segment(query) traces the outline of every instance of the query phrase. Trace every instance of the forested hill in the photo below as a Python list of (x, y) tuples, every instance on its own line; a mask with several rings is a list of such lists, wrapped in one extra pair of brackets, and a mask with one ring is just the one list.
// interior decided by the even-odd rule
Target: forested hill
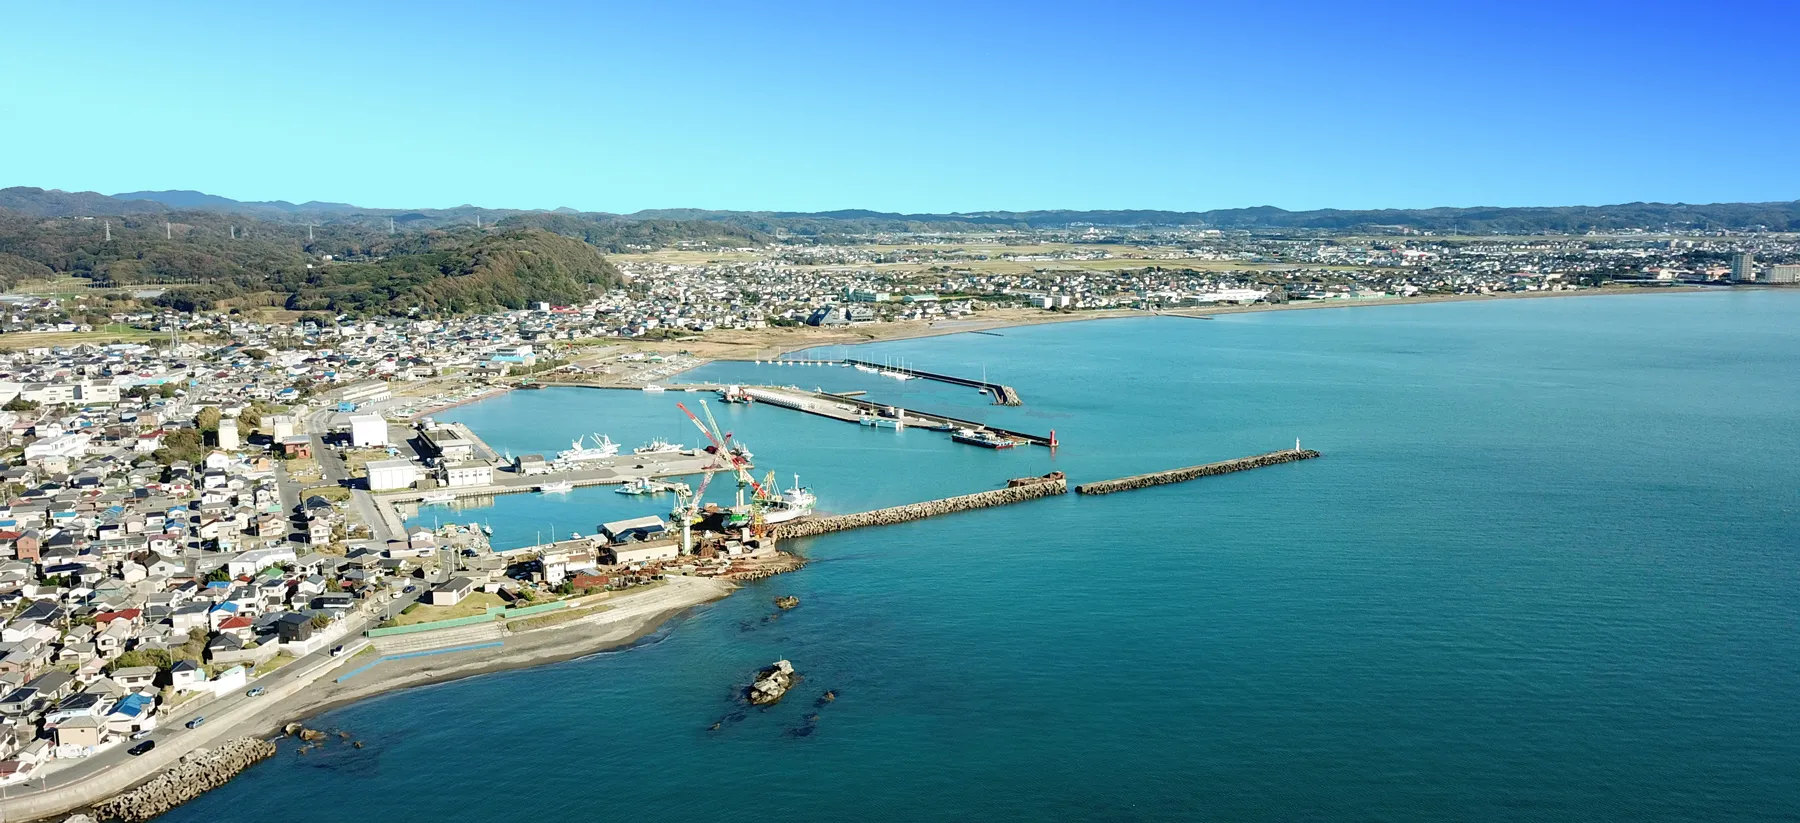
[(274, 281), (276, 289), (291, 294), (287, 308), (303, 310), (321, 309), (358, 314), (374, 314), (404, 311), (413, 306), (428, 314), (460, 314), (506, 308), (522, 308), (537, 301), (565, 304), (587, 301), (596, 291), (621, 286), (620, 274), (597, 249), (582, 241), (535, 229), (509, 229), (438, 250), (396, 256), (377, 262), (334, 265)]
[(206, 211), (175, 211), (107, 217), (29, 217), (0, 208), (0, 290), (26, 279), (72, 276), (90, 279), (97, 287), (124, 290), (152, 288), (166, 289), (156, 302), (188, 311), (241, 304), (341, 311), (356, 314), (406, 313), (416, 307), (430, 313), (457, 313), (504, 307), (517, 308), (536, 301), (567, 303), (586, 299), (595, 290), (618, 286), (619, 274), (596, 248), (576, 239), (528, 227), (478, 230), (471, 225), (438, 230), (387, 231), (385, 225), (346, 221), (313, 226)]

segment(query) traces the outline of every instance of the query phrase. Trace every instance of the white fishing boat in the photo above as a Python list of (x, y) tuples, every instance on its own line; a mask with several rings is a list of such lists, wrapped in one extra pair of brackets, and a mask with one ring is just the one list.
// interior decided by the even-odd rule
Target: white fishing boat
[(656, 439), (633, 450), (635, 455), (645, 455), (678, 453), (683, 450), (683, 446), (660, 439)]
[(423, 504), (446, 504), (454, 501), (456, 497), (455, 493), (441, 492), (425, 494), (421, 496), (420, 501)]
[(569, 481), (555, 481), (536, 485), (536, 491), (543, 493), (563, 493), (571, 491), (574, 487), (573, 483)]
[(646, 495), (653, 494), (656, 490), (653, 483), (646, 477), (637, 477), (628, 480), (615, 490), (618, 494), (635, 495)]
[(613, 457), (619, 454), (620, 446), (612, 441), (607, 436), (596, 433), (590, 436), (593, 446), (583, 446), (584, 440), (590, 438), (579, 438), (572, 442), (571, 448), (557, 453), (556, 461), (560, 463), (576, 463)]
[(796, 473), (793, 486), (772, 496), (764, 501), (764, 522), (770, 524), (780, 523), (811, 515), (817, 497), (807, 488), (801, 485)]
[(659, 385), (654, 384), (650, 384), (643, 387), (641, 391), (652, 393), (660, 393), (665, 391), (665, 388)]

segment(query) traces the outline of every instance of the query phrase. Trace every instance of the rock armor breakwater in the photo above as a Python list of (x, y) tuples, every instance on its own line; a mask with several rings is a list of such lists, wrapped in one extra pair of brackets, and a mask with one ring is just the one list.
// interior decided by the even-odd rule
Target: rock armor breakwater
[(1219, 462), (1078, 485), (1075, 490), (1080, 494), (1095, 495), (1145, 488), (1151, 486), (1185, 481), (1203, 477), (1229, 473), (1319, 457), (1321, 452), (1308, 449), (1288, 449), (1254, 456)]
[(944, 514), (1016, 503), (1066, 493), (1067, 480), (1059, 479), (894, 507), (853, 514), (786, 522), (775, 526), (771, 532), (778, 539), (790, 539), (871, 526), (892, 525)]
[(215, 748), (196, 750), (140, 786), (96, 805), (93, 810), (100, 819), (114, 819), (135, 823), (149, 820), (199, 796), (206, 791), (223, 784), (248, 767), (275, 754), (277, 746), (271, 742), (250, 738), (239, 738), (223, 742)]

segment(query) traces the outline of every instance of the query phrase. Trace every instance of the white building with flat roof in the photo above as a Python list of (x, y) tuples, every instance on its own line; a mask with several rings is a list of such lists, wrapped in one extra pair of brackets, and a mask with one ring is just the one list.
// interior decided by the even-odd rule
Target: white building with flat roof
[(420, 477), (420, 467), (409, 460), (401, 459), (373, 461), (366, 464), (370, 491), (391, 491), (411, 488)]
[(384, 447), (389, 445), (387, 422), (381, 416), (370, 414), (349, 417), (352, 445), (360, 448), (369, 447)]

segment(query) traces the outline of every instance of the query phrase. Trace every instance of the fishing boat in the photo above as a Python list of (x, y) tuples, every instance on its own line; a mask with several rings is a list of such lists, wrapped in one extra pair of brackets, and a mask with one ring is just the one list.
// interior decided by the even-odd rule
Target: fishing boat
[(995, 449), (1008, 449), (1016, 446), (1018, 442), (985, 429), (959, 428), (952, 432), (951, 439), (956, 442), (979, 446), (984, 448)]
[(748, 404), (753, 402), (751, 396), (741, 387), (737, 385), (729, 385), (717, 391), (722, 402), (730, 404)]
[(784, 522), (811, 515), (817, 497), (807, 488), (801, 485), (797, 473), (794, 477), (794, 484), (786, 490), (765, 500), (764, 522), (772, 524)]
[(604, 435), (594, 433), (591, 437), (593, 446), (583, 446), (585, 438), (579, 438), (572, 442), (571, 448), (557, 453), (556, 460), (561, 463), (575, 463), (608, 458), (618, 455), (621, 447)]
[(653, 494), (656, 490), (653, 483), (647, 478), (643, 477), (629, 479), (617, 489), (615, 493), (630, 495), (646, 495)]
[(573, 483), (569, 481), (555, 481), (536, 485), (536, 491), (544, 493), (563, 493), (571, 491), (574, 487)]
[(660, 439), (656, 439), (633, 450), (635, 455), (644, 455), (677, 453), (683, 450), (683, 446)]
[(453, 502), (456, 498), (455, 493), (443, 492), (439, 492), (422, 495), (419, 501), (423, 504), (445, 504)]
[(653, 384), (643, 386), (642, 391), (650, 393), (660, 393), (665, 391), (665, 388), (659, 385)]

